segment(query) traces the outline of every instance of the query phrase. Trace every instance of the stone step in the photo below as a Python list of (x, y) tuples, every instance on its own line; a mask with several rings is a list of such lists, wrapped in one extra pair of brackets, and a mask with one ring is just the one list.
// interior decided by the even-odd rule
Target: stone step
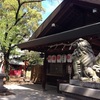
[[(59, 86), (59, 90), (63, 93), (68, 96), (68, 95), (71, 96), (77, 97), (78, 99), (81, 98), (80, 100), (96, 100), (100, 100), (100, 90), (99, 89), (95, 89), (89, 88), (78, 86), (67, 84), (61, 83)], [(82, 98), (83, 98), (84, 99), (82, 99)], [(88, 99), (86, 99), (86, 98), (87, 98)]]
[(91, 88), (94, 89), (92, 88), (96, 89), (100, 89), (100, 83), (94, 82), (87, 82), (76, 80), (71, 79), (69, 83), (69, 84), (79, 86), (84, 87)]

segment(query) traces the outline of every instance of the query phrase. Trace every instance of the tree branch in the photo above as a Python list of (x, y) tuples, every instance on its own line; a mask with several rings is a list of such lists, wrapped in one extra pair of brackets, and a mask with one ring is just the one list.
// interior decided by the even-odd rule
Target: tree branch
[[(12, 49), (18, 45), (19, 44), (14, 44), (16, 45), (11, 46), (11, 50)], [(20, 43), (21, 42), (23, 38), (22, 38), (17, 42)]]
[[(11, 49), (18, 45), (18, 43), (19, 43), (23, 40), (23, 36), (24, 37), (28, 34), (22, 34), (24, 35), (20, 34), (17, 34), (16, 37), (19, 35), (22, 37), (22, 38), (17, 41), (17, 44), (16, 44), (12, 46), (11, 45)], [(13, 42), (14, 39), (13, 38), (11, 42)]]
[(20, 4), (22, 5), (26, 3), (38, 2), (45, 1), (43, 0), (36, 0), (32, 1), (34, 0), (28, 0), (30, 1), (25, 1)]
[(26, 1), (25, 1), (21, 3), (20, 0), (16, 0), (18, 1), (18, 8), (16, 12), (15, 21), (15, 22), (7, 31), (6, 33), (5, 31), (6, 38), (7, 36), (9, 31), (16, 25), (17, 25), (18, 22), (24, 17), (26, 13), (24, 13), (19, 19), (18, 17), (21, 6), (26, 3), (38, 2), (45, 1), (43, 0), (36, 0), (32, 1), (34, 0)]
[(15, 21), (14, 26), (24, 17), (26, 13), (25, 12), (22, 16)]
[(20, 0), (16, 0), (18, 1), (18, 9), (17, 10), (15, 19), (17, 20), (18, 18), (19, 12), (21, 7)]
[(34, 0), (26, 1), (25, 1), (21, 3), (20, 0), (16, 0), (18, 1), (18, 9), (17, 10), (15, 19), (18, 20), (18, 17), (21, 6), (26, 3), (39, 2), (44, 1), (42, 0), (36, 0), (32, 1)]

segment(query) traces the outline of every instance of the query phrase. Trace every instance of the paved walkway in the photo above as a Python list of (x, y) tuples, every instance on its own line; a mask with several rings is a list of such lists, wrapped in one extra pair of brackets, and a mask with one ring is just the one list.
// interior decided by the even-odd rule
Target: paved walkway
[(0, 96), (0, 100), (76, 100), (74, 99), (73, 99), (66, 97), (62, 94), (57, 93), (56, 88), (56, 87), (51, 86), (47, 86), (47, 90), (46, 91), (42, 91), (41, 85), (37, 84), (30, 84), (26, 85), (21, 85), (23, 86), (19, 85), (5, 85), (5, 87), (9, 89), (10, 92), (14, 93), (14, 94), (6, 96)]

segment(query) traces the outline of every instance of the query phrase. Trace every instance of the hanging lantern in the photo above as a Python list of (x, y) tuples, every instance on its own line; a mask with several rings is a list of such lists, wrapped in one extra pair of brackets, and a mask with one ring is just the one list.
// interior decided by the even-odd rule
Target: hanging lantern
[(61, 55), (59, 53), (57, 56), (57, 63), (61, 63)]
[(56, 63), (56, 55), (52, 55), (52, 63)]
[(67, 54), (66, 59), (67, 57), (67, 62), (71, 63), (72, 61), (72, 55), (71, 54)]
[(52, 62), (52, 56), (50, 54), (47, 59), (49, 64), (50, 63)]

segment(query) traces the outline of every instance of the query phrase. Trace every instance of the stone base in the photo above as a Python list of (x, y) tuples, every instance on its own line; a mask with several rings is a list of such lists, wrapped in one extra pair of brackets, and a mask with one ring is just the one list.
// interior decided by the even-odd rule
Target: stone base
[(0, 93), (3, 93), (7, 91), (7, 90), (3, 85), (3, 78), (7, 75), (4, 74), (0, 74)]
[(71, 79), (70, 84), (62, 83), (59, 85), (59, 90), (66, 95), (69, 96), (76, 98), (79, 100), (100, 100), (100, 83), (85, 82), (84, 82), (77, 80), (72, 80)]
[(70, 84), (73, 85), (84, 87), (97, 89), (100, 89), (100, 83), (94, 82), (82, 82), (84, 81), (75, 80), (71, 79), (73, 80), (70, 80)]
[(5, 92), (9, 90), (3, 86), (0, 86), (0, 93), (4, 93)]

